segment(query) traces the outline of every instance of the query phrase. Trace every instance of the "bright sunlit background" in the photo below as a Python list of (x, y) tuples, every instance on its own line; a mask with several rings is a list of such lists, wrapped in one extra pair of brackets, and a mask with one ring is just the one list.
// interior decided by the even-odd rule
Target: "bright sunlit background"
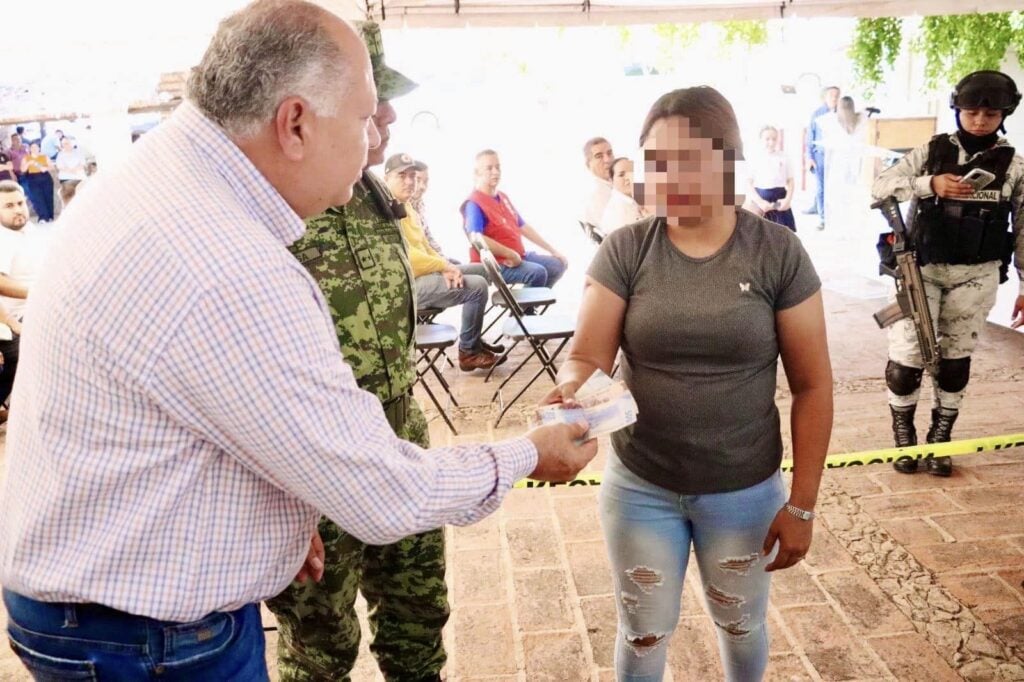
[[(570, 277), (580, 278), (591, 249), (576, 222), (585, 173), (581, 147), (587, 137), (607, 136), (618, 155), (636, 158), (638, 130), (648, 107), (662, 93), (680, 87), (707, 83), (721, 90), (734, 105), (748, 146), (755, 144), (760, 127), (770, 123), (782, 129), (785, 148), (797, 172), (797, 210), (810, 201), (801, 178), (801, 136), (823, 86), (835, 84), (854, 97), (858, 109), (875, 105), (885, 117), (936, 116), (939, 131), (954, 128), (946, 91), (925, 91), (922, 60), (904, 49), (882, 87), (868, 100), (856, 87), (847, 55), (854, 19), (790, 18), (767, 21), (768, 39), (765, 45), (728, 44), (718, 24), (693, 25), (424, 29), (386, 29), (384, 35), (388, 63), (421, 84), (415, 92), (393, 102), (400, 118), (393, 130), (389, 153), (406, 152), (430, 164), (432, 180), (427, 217), (438, 239), (455, 258), (467, 257), (458, 207), (472, 188), (472, 156), (481, 148), (495, 148), (502, 156), (505, 189), (525, 217), (576, 263)], [(74, 135), (94, 152), (102, 170), (130, 152), (130, 130), (156, 125), (161, 115), (127, 117), (128, 103), (152, 98), (161, 73), (185, 71), (198, 61), (220, 18), (245, 4), (240, 0), (168, 2), (43, 0), (32, 14), (46, 19), (30, 30), (8, 31), (0, 45), (0, 117), (41, 112), (91, 113), (90, 120), (50, 124)], [(807, 240), (819, 240), (819, 260), (852, 276), (875, 278), (874, 238), (885, 226), (862, 205), (850, 208), (843, 234), (800, 234)], [(1024, 74), (1014, 60), (1007, 60), (1007, 71), (1024, 84)], [(1011, 118), (1009, 139), (1024, 140)], [(342, 13), (355, 5), (333, 0)]]

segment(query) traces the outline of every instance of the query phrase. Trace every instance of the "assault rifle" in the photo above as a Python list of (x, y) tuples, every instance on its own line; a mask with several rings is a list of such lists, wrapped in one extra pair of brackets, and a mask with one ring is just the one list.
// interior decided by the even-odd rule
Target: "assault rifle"
[(871, 208), (879, 208), (892, 230), (892, 250), (896, 265), (892, 268), (883, 262), (880, 271), (894, 277), (896, 286), (896, 301), (875, 313), (873, 317), (880, 328), (885, 328), (902, 319), (911, 319), (914, 325), (924, 366), (931, 374), (935, 375), (940, 355), (935, 330), (915, 253), (907, 245), (907, 230), (896, 198), (892, 196), (874, 203)]

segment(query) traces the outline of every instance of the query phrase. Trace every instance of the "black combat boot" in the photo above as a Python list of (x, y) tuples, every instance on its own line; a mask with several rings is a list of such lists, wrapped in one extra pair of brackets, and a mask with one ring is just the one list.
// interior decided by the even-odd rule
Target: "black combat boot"
[[(890, 405), (895, 447), (907, 447), (917, 445), (917, 439), (914, 418), (916, 410), (916, 405), (903, 407)], [(909, 474), (916, 473), (918, 469), (918, 459), (906, 457), (893, 462), (894, 469), (899, 472)]]
[[(958, 416), (958, 410), (940, 407), (932, 409), (932, 422), (926, 437), (927, 443), (941, 443), (950, 441), (952, 428)], [(938, 476), (947, 477), (952, 474), (952, 468), (951, 457), (947, 456), (929, 458), (925, 460), (925, 470), (930, 474)]]

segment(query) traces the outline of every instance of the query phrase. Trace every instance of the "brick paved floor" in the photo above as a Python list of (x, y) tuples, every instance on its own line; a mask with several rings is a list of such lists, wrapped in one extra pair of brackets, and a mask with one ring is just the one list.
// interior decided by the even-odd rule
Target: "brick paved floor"
[[(814, 546), (804, 562), (774, 578), (770, 611), (771, 659), (769, 680), (1024, 680), (1024, 448), (957, 458), (954, 477), (901, 476), (885, 465), (826, 471)], [(446, 634), (449, 680), (610, 681), (615, 620), (611, 581), (596, 512), (595, 488), (564, 488), (513, 491), (499, 512), (476, 526), (448, 530), (449, 577), (453, 615)], [(831, 453), (887, 447), (890, 441), (881, 371), (884, 364), (884, 338), (868, 317), (881, 301), (863, 299), (878, 283), (834, 267), (825, 278), (830, 340), (836, 379), (836, 421)], [(1024, 336), (989, 324), (976, 356), (968, 398), (955, 436), (965, 438), (1024, 431)], [(480, 377), (449, 371), (462, 409), (453, 410), (460, 436), (453, 437), (438, 418), (430, 424), (434, 444), (501, 438), (522, 432), (529, 407), (551, 386), (545, 380), (495, 429), (490, 394)], [(670, 680), (702, 681), (722, 678), (713, 627), (703, 610), (696, 571), (690, 574), (682, 603), (683, 617), (669, 647)], [(5, 646), (0, 654), (0, 681), (26, 678)], [(365, 650), (352, 677), (358, 682), (382, 679)], [(789, 402), (781, 372), (779, 402), (786, 424)], [(599, 472), (609, 447), (605, 441), (591, 469)], [(275, 634), (267, 641), (271, 664)]]

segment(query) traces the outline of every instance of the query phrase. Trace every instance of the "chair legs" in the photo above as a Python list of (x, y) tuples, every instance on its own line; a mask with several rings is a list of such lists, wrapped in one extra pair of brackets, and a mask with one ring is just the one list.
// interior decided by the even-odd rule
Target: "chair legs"
[(437, 362), (442, 358), (448, 359), (444, 348), (438, 348), (433, 350), (429, 349), (421, 351), (417, 360), (416, 370), (418, 383), (422, 386), (430, 399), (451, 431), (453, 435), (458, 435), (457, 431), (446, 410), (442, 405), (426, 380), (426, 376), (429, 372), (436, 378), (452, 405), (459, 407), (458, 403), (451, 391), (451, 387), (437, 366)]
[[(499, 424), (503, 417), (516, 401), (546, 372), (555, 384), (557, 383), (555, 361), (570, 339), (563, 338), (553, 353), (549, 355), (545, 346), (546, 342), (542, 341), (534, 343), (531, 339), (533, 350), (510, 374), (499, 386), (492, 397), (492, 402), (498, 399), (500, 411), (495, 423), (495, 428)], [(509, 381), (535, 354), (541, 361), (541, 367), (532, 377), (506, 405), (501, 398), (501, 390)]]

